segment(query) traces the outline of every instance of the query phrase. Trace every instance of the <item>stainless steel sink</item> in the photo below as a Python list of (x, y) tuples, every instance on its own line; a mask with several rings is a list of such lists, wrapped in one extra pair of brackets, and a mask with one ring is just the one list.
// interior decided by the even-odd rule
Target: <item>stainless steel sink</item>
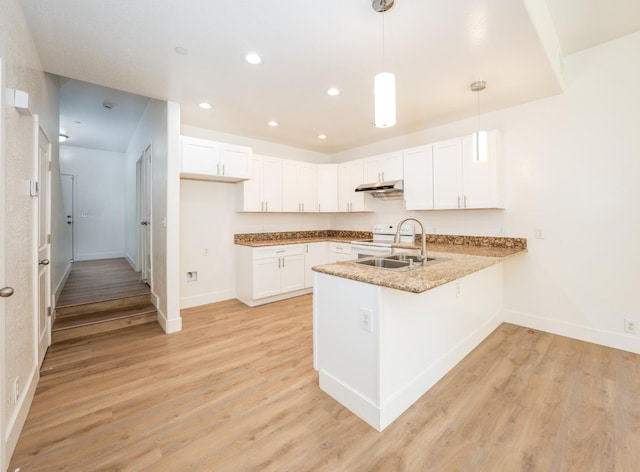
[[(420, 261), (418, 256), (407, 254), (396, 254), (394, 255), (384, 256), (372, 258), (360, 259), (353, 261), (353, 263), (363, 265), (396, 271), (406, 271), (416, 269), (424, 266), (424, 264)], [(443, 259), (431, 258), (427, 258), (426, 265), (433, 263), (442, 261)]]

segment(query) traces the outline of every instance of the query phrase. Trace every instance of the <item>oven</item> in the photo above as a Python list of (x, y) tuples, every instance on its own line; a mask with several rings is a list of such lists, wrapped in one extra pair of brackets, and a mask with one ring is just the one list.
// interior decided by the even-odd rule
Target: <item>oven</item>
[[(351, 241), (351, 254), (352, 258), (360, 258), (376, 256), (383, 256), (392, 254), (394, 251), (392, 247), (396, 231), (396, 225), (378, 224), (372, 228), (373, 239), (369, 240)], [(401, 228), (400, 235), (400, 243), (413, 243), (415, 240), (415, 230), (413, 224), (406, 224)]]

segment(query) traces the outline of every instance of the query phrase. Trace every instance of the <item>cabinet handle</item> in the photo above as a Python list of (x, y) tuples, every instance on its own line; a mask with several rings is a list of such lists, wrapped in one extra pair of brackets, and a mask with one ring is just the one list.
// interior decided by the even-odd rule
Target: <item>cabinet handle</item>
[(307, 254), (309, 251), (309, 246), (308, 244), (304, 245), (306, 246), (305, 251)]
[(277, 250), (276, 253), (282, 253), (286, 252), (286, 250)]
[(457, 198), (457, 207), (460, 208), (461, 206), (461, 200), (459, 195)]
[(219, 175), (220, 175), (220, 165), (221, 164), (217, 163), (216, 174)]
[(466, 208), (467, 208), (467, 196), (465, 195), (463, 199), (463, 207)]
[(278, 258), (278, 266), (279, 270), (281, 268), (281, 264), (282, 258)]
[(266, 201), (265, 204), (265, 210), (266, 212), (270, 211), (268, 209), (268, 201)]
[(282, 268), (285, 268), (285, 259), (283, 256), (282, 261)]
[(304, 203), (302, 203), (302, 212), (306, 211), (304, 209)]
[(225, 173), (225, 164), (223, 164), (222, 167), (222, 174), (224, 177)]
[(385, 178), (384, 177), (384, 172), (381, 172), (381, 179), (383, 182)]
[(264, 201), (261, 201), (261, 212), (264, 212)]

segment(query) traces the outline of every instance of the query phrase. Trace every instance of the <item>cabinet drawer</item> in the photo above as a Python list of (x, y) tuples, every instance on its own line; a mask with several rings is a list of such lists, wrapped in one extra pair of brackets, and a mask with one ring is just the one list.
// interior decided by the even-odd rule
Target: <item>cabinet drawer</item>
[(351, 244), (349, 243), (345, 243), (329, 242), (329, 252), (344, 254), (351, 255)]
[(300, 255), (304, 254), (304, 244), (292, 244), (290, 245), (283, 245), (263, 247), (253, 249), (253, 258), (254, 260), (278, 257), (282, 257), (294, 255)]

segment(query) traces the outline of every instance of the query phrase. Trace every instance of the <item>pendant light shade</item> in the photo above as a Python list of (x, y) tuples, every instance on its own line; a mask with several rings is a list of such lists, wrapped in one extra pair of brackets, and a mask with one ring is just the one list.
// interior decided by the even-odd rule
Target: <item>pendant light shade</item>
[(473, 162), (486, 162), (488, 155), (487, 131), (480, 131), (480, 97), (479, 93), (486, 88), (486, 81), (477, 81), (470, 84), (471, 91), (477, 93), (477, 127), (472, 137), (472, 154)]
[(378, 73), (374, 78), (374, 98), (375, 120), (375, 127), (382, 128), (391, 127), (396, 124), (396, 104), (395, 77), (393, 73), (387, 72)]

